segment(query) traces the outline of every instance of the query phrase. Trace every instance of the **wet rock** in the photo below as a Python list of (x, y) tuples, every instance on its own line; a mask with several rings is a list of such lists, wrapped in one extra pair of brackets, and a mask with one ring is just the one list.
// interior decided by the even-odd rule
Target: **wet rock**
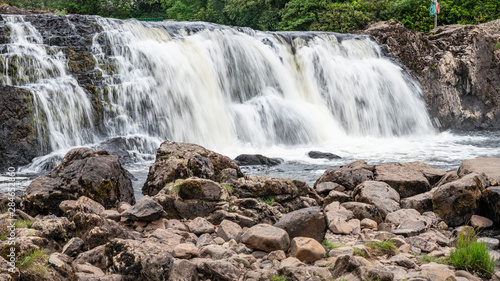
[(460, 166), (457, 172), (458, 176), (462, 177), (468, 174), (475, 173), (480, 174), (484, 173), (489, 181), (491, 186), (500, 186), (500, 158), (488, 158), (482, 157), (484, 158), (479, 158), (468, 160), (463, 161)]
[(249, 248), (254, 249), (270, 252), (277, 250), (287, 251), (290, 244), (290, 240), (287, 232), (280, 228), (268, 225), (263, 224), (259, 224), (250, 228), (243, 234), (242, 238), (242, 242)]
[(375, 180), (385, 182), (388, 184), (398, 192), (401, 198), (406, 198), (429, 191), (431, 188), (431, 183), (433, 184), (439, 181), (439, 179), (447, 173), (442, 170), (435, 169), (424, 163), (420, 162), (410, 162), (408, 163), (384, 164), (376, 166), (374, 172), (375, 176)]
[(332, 153), (323, 152), (317, 151), (310, 151), (308, 154), (309, 157), (313, 159), (326, 159), (330, 160), (335, 159), (340, 159), (341, 157)]
[(437, 214), (450, 226), (458, 226), (470, 220), (471, 216), (479, 211), (479, 205), (482, 193), (482, 192), (486, 187), (486, 181), (480, 174), (469, 174), (458, 180), (439, 187), (434, 194), (432, 199), (434, 211)]
[(26, 197), (26, 209), (33, 214), (46, 214), (50, 213), (57, 214), (63, 214), (58, 205), (65, 200), (75, 200), (81, 196), (86, 196), (108, 208), (112, 208), (117, 207), (118, 203), (124, 201), (132, 204), (135, 203), (134, 195), (129, 172), (122, 168), (117, 155), (110, 155), (105, 151), (95, 151), (88, 148), (77, 148), (71, 150), (66, 154), (61, 163), (45, 176), (39, 177), (32, 181), (25, 191)]
[(81, 252), (83, 248), (84, 241), (80, 238), (76, 237), (72, 238), (63, 246), (62, 253), (67, 255), (71, 257), (75, 256)]
[(290, 255), (298, 259), (303, 262), (310, 263), (323, 258), (325, 256), (326, 252), (323, 246), (319, 242), (314, 239), (306, 237), (296, 237), (291, 241), (290, 248)]
[(336, 183), (343, 186), (348, 190), (352, 190), (358, 185), (367, 180), (373, 180), (373, 172), (374, 166), (369, 165), (364, 161), (359, 161), (353, 162), (337, 169), (328, 170), (318, 179), (314, 185), (315, 189), (320, 183), (327, 182), (331, 182)]
[(234, 160), (238, 165), (242, 166), (261, 165), (272, 166), (280, 164), (284, 161), (283, 160), (279, 158), (269, 158), (265, 156), (258, 154), (253, 155), (247, 154), (244, 154), (237, 156)]
[(206, 149), (198, 145), (186, 143), (179, 143), (168, 141), (162, 143), (157, 151), (155, 163), (150, 168), (147, 180), (143, 187), (143, 193), (152, 196), (156, 195), (165, 185), (178, 179), (186, 179), (192, 177), (196, 177), (215, 181), (219, 181), (223, 170), (228, 168), (236, 170), (238, 178), (244, 176), (237, 164), (228, 157)]
[(188, 227), (190, 231), (198, 235), (206, 233), (211, 233), (215, 232), (215, 229), (213, 225), (205, 219), (200, 217), (198, 217), (188, 223)]
[(105, 254), (108, 262), (107, 266), (112, 272), (122, 274), (128, 279), (134, 279), (138, 280), (145, 279), (153, 281), (157, 280), (159, 281), (168, 280), (171, 271), (173, 267), (174, 260), (170, 254), (164, 251), (163, 245), (158, 243), (154, 243), (148, 240), (142, 241), (123, 239), (114, 239), (105, 245)]
[(136, 204), (122, 213), (122, 217), (132, 220), (137, 221), (153, 221), (160, 218), (163, 212), (162, 206), (156, 202), (149, 196), (145, 196), (138, 200)]
[(229, 241), (233, 239), (237, 241), (241, 240), (241, 236), (243, 233), (243, 229), (237, 224), (233, 222), (227, 220), (223, 220), (217, 230), (217, 234), (218, 236), (226, 241)]
[(399, 210), (400, 208), (399, 202), (400, 198), (399, 194), (392, 188), (387, 184), (383, 182), (371, 181), (366, 181), (356, 187), (353, 193), (353, 196), (357, 202), (359, 202), (371, 204), (378, 208), (379, 212), (384, 216), (385, 216), (389, 213)]
[(480, 229), (488, 228), (493, 226), (493, 221), (485, 217), (480, 216), (476, 215), (472, 215), (470, 221), (471, 226)]
[(34, 116), (29, 104), (33, 105), (33, 96), (29, 91), (14, 87), (2, 85), (0, 89), (0, 171), (6, 171), (10, 167), (18, 167), (28, 164), (37, 156), (41, 154), (39, 147), (41, 143), (37, 136), (36, 128), (32, 124)]
[(321, 208), (317, 207), (311, 207), (291, 212), (283, 216), (274, 226), (284, 229), (288, 234), (290, 239), (297, 237), (309, 237), (321, 242), (323, 241), (326, 231), (327, 224), (326, 221), (326, 216), (324, 212)]

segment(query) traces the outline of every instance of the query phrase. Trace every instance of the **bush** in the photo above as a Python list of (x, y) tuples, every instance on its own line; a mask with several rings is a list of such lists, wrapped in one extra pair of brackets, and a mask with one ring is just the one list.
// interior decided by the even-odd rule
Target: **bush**
[(496, 260), (489, 255), (489, 251), (485, 243), (481, 242), (477, 242), (477, 235), (475, 231), (462, 231), (457, 238), (456, 249), (452, 250), (450, 253), (449, 259), (455, 268), (465, 270), (482, 277), (489, 278), (494, 272)]

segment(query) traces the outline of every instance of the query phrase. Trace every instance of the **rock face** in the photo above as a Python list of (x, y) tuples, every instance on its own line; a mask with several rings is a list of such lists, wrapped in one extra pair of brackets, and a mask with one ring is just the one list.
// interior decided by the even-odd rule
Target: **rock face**
[(408, 30), (400, 22), (394, 21), (381, 22), (370, 25), (362, 33), (369, 34), (391, 54), (397, 57), (421, 82), (430, 116), (439, 128), (446, 129), (450, 128), (459, 129), (500, 129), (500, 50), (495, 50), (494, 46), (500, 35), (500, 19), (485, 24), (464, 26), (460, 25), (442, 26), (435, 28), (430, 32), (431, 36), (427, 36), (420, 32)]
[(226, 169), (232, 169), (236, 171), (237, 177), (243, 177), (243, 174), (236, 163), (228, 157), (206, 149), (198, 145), (186, 143), (179, 143), (167, 141), (162, 143), (156, 154), (156, 161), (150, 168), (147, 180), (142, 189), (143, 194), (153, 196), (157, 194), (167, 184), (173, 182), (178, 179), (186, 179), (192, 177), (196, 177), (204, 179), (209, 179), (215, 181), (220, 181), (222, 176), (222, 171)]
[(458, 226), (470, 220), (471, 216), (479, 211), (480, 203), (482, 192), (486, 187), (486, 180), (480, 175), (475, 173), (473, 174), (469, 174), (458, 180), (450, 183), (445, 184), (439, 187), (435, 192), (432, 199), (434, 211), (437, 214), (450, 226)]
[(6, 171), (8, 167), (16, 167), (30, 163), (32, 159), (39, 155), (42, 151), (38, 139), (32, 111), (32, 106), (33, 102), (31, 93), (21, 89), (8, 86), (0, 86), (0, 171)]
[(87, 148), (76, 148), (68, 152), (60, 163), (50, 172), (45, 176), (40, 177), (36, 179), (25, 189), (27, 209), (31, 212), (36, 214), (40, 213), (47, 214), (50, 212), (54, 214), (62, 214), (58, 204), (65, 200), (74, 200), (83, 195), (89, 197), (107, 208), (112, 208), (117, 206), (119, 202), (126, 202), (134, 204), (135, 200), (129, 172), (122, 167), (118, 159), (118, 155), (110, 155), (105, 151), (97, 151)]

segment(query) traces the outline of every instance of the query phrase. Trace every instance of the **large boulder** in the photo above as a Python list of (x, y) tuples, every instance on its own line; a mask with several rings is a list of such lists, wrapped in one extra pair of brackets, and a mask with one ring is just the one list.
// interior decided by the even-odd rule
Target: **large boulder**
[(261, 176), (252, 175), (245, 178), (239, 178), (238, 181), (233, 184), (234, 188), (234, 194), (241, 198), (253, 198), (257, 197), (262, 198), (266, 198), (273, 197), (278, 202), (288, 201), (298, 197), (300, 192), (297, 186), (290, 180), (263, 177)]
[(107, 259), (107, 267), (114, 273), (123, 274), (126, 280), (144, 280), (159, 281), (168, 280), (174, 263), (174, 260), (170, 253), (164, 251), (164, 245), (147, 240), (114, 239), (105, 245), (105, 255)]
[(261, 165), (272, 166), (277, 165), (283, 162), (283, 160), (278, 158), (269, 158), (265, 156), (258, 154), (253, 155), (247, 154), (243, 154), (238, 156), (234, 159), (237, 164), (242, 166)]
[(400, 197), (397, 191), (392, 188), (387, 184), (383, 182), (373, 181), (365, 181), (365, 182), (357, 186), (353, 192), (353, 196), (357, 202), (372, 204), (378, 208), (379, 212), (384, 216), (392, 212), (396, 211), (400, 209)]
[(374, 176), (375, 180), (385, 182), (388, 184), (398, 192), (401, 198), (411, 197), (412, 196), (429, 191), (433, 185), (437, 183), (446, 173), (444, 170), (435, 169), (422, 162), (409, 162), (407, 163), (385, 164), (378, 165), (375, 167)]
[(274, 226), (284, 229), (288, 234), (291, 239), (298, 237), (309, 237), (314, 239), (318, 241), (318, 242), (322, 242), (325, 236), (327, 228), (326, 216), (324, 212), (321, 208), (317, 207), (311, 207), (291, 212), (283, 216)]
[(457, 226), (469, 221), (472, 215), (477, 214), (479, 210), (482, 191), (487, 187), (487, 180), (481, 175), (476, 173), (472, 174), (469, 174), (456, 181), (445, 184), (439, 187), (435, 192), (432, 198), (434, 212), (440, 216), (445, 221), (448, 226)]
[(374, 166), (368, 164), (364, 161), (359, 160), (348, 164), (339, 168), (325, 171), (321, 177), (314, 184), (315, 190), (319, 184), (325, 182), (331, 182), (336, 183), (343, 186), (348, 190), (352, 190), (358, 185), (365, 181), (374, 179), (373, 170), (374, 170)]
[(482, 200), (481, 204), (484, 214), (489, 218), (495, 222), (495, 224), (500, 224), (500, 186), (492, 186), (484, 190), (482, 196)]
[(136, 204), (122, 213), (121, 216), (128, 219), (136, 221), (142, 221), (149, 222), (158, 219), (162, 216), (163, 212), (162, 206), (155, 201), (149, 196), (145, 196), (138, 200)]
[(500, 158), (488, 158), (482, 157), (484, 158), (479, 158), (468, 160), (463, 161), (460, 166), (457, 172), (458, 176), (462, 177), (468, 174), (473, 173), (483, 174), (484, 173), (487, 177), (489, 181), (491, 186), (500, 186)]
[(326, 251), (324, 247), (320, 243), (314, 239), (307, 237), (295, 237), (291, 242), (290, 251), (290, 255), (304, 262), (310, 263), (325, 257)]
[(259, 224), (248, 229), (242, 236), (242, 242), (248, 247), (252, 249), (265, 251), (270, 252), (277, 250), (287, 251), (290, 244), (290, 240), (287, 232), (280, 228), (264, 224)]
[(130, 173), (123, 168), (120, 163), (117, 155), (111, 155), (105, 151), (97, 151), (87, 148), (77, 148), (71, 150), (66, 154), (61, 163), (45, 176), (39, 177), (32, 181), (25, 191), (26, 197), (26, 209), (33, 214), (63, 214), (58, 205), (65, 200), (75, 200), (82, 196), (86, 196), (98, 202), (106, 208), (116, 208), (119, 202), (127, 202), (131, 204), (135, 203), (134, 193), (130, 177)]
[(220, 181), (224, 177), (223, 170), (228, 169), (233, 169), (236, 173), (237, 177), (243, 177), (243, 174), (237, 164), (228, 157), (206, 149), (199, 145), (187, 143), (179, 143), (170, 141), (166, 141), (162, 143), (157, 151), (155, 163), (150, 167), (148, 177), (142, 189), (143, 194), (153, 196), (157, 194), (167, 184), (173, 182), (178, 179), (186, 179), (192, 177), (196, 177), (216, 181)]

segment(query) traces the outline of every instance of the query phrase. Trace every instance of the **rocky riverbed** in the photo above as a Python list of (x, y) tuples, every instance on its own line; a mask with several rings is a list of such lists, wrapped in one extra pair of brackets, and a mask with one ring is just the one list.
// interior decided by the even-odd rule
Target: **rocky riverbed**
[[(311, 186), (300, 180), (271, 178), (244, 174), (232, 159), (194, 144), (167, 142), (161, 144), (143, 189), (145, 196), (135, 201), (129, 172), (122, 167), (117, 155), (85, 148), (72, 149), (51, 172), (34, 180), (22, 196), (15, 197), (15, 228), (10, 227), (9, 212), (0, 216), (0, 227), (4, 234), (0, 246), (0, 280), (411, 280), (500, 280), (500, 273), (490, 276), (484, 273), (479, 277), (450, 265), (447, 259), (462, 234), (475, 229), (489, 248), (491, 257), (496, 258), (500, 256), (496, 249), (499, 242), (495, 237), (482, 237), (500, 221), (500, 158), (480, 158), (464, 161), (458, 170), (449, 172), (433, 168), (422, 162), (370, 165), (363, 161), (358, 161), (327, 171)], [(15, 253), (16, 267), (9, 273), (11, 244), (8, 237), (15, 237)], [(9, 194), (1, 194), (2, 206), (8, 207)]]

